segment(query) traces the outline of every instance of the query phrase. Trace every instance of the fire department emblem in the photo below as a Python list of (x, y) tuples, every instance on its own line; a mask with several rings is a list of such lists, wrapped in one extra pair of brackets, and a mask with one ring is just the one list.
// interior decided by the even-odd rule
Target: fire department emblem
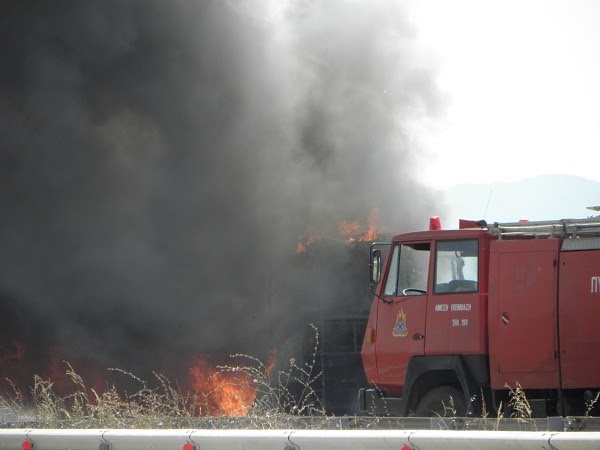
[(406, 315), (401, 308), (397, 315), (395, 325), (392, 333), (394, 337), (405, 337), (408, 333), (407, 325), (406, 320)]

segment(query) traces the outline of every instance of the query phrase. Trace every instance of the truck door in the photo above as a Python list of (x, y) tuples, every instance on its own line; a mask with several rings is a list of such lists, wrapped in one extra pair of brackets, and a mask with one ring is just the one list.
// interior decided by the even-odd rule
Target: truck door
[(524, 388), (555, 388), (559, 385), (558, 366), (557, 306), (557, 271), (559, 239), (537, 239), (535, 240), (501, 240), (492, 242), (490, 264), (490, 305), (489, 314), (491, 379), (493, 388), (501, 389), (508, 385), (513, 388), (517, 382)]
[(600, 358), (598, 354), (600, 342), (600, 238), (564, 239), (561, 249), (559, 271), (559, 315), (562, 380), (564, 388), (586, 388), (600, 386)]
[(487, 321), (487, 298), (482, 290), (479, 274), (481, 261), (479, 254), (479, 239), (465, 239), (437, 240), (435, 250), (435, 262), (433, 282), (433, 295), (429, 299), (427, 318), (427, 326), (428, 330), (425, 351), (427, 355), (453, 354), (468, 355), (483, 355), (487, 353), (486, 325)]
[(424, 354), (425, 324), (428, 294), (427, 290), (430, 267), (430, 242), (422, 243), (398, 244), (393, 246), (388, 264), (388, 269), (381, 294), (385, 301), (380, 302), (378, 307), (376, 349), (379, 385), (382, 389), (401, 394), (408, 364), (411, 357)]

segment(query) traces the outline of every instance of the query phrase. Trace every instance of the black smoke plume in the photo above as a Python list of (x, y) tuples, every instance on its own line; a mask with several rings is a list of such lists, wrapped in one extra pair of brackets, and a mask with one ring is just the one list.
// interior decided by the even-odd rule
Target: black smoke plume
[(0, 3), (0, 177), (2, 208), (0, 223), (1, 359), (28, 363), (37, 371), (43, 366), (45, 349), (94, 359), (99, 365), (148, 370), (182, 363), (196, 353), (266, 353), (286, 336), (306, 326), (308, 309), (352, 296), (345, 271), (348, 254), (332, 250), (330, 260), (309, 270), (297, 264), (296, 245), (308, 226), (322, 235), (334, 236), (338, 222), (351, 219), (364, 223), (373, 208), (379, 208), (383, 226), (394, 232), (423, 227), (430, 212), (431, 195), (420, 186), (415, 164), (421, 156), (411, 142), (410, 125), (438, 109), (438, 99), (430, 70), (420, 58), (410, 23), (395, 2), (311, 1), (51, 1), (4, 1)]

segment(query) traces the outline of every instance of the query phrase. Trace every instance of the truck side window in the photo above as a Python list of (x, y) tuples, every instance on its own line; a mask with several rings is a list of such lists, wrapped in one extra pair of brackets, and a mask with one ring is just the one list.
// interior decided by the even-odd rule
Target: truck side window
[(398, 270), (398, 262), (399, 246), (393, 246), (393, 252), (390, 261), (386, 284), (385, 283), (384, 295), (388, 296), (395, 295), (397, 290)]
[[(420, 295), (424, 294), (427, 288), (427, 284), (430, 254), (430, 243), (417, 243), (419, 244), (395, 245), (393, 249), (383, 295), (391, 296), (406, 295)], [(411, 289), (411, 292), (405, 292), (406, 289)]]
[(437, 241), (436, 246), (435, 288), (434, 293), (473, 292), (478, 292), (478, 239), (468, 239), (470, 240)]

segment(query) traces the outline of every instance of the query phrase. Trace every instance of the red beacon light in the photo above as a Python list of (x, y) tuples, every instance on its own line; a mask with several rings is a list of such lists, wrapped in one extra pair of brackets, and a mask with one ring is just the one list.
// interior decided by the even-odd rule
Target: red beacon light
[(23, 450), (29, 450), (33, 449), (34, 445), (33, 442), (29, 441), (24, 441), (21, 446)]
[(196, 450), (196, 446), (195, 445), (190, 443), (186, 443), (182, 448), (182, 450)]
[(437, 216), (432, 216), (434, 217), (430, 217), (430, 221), (429, 230), (431, 231), (440, 230), (442, 229), (441, 224), (440, 218)]

